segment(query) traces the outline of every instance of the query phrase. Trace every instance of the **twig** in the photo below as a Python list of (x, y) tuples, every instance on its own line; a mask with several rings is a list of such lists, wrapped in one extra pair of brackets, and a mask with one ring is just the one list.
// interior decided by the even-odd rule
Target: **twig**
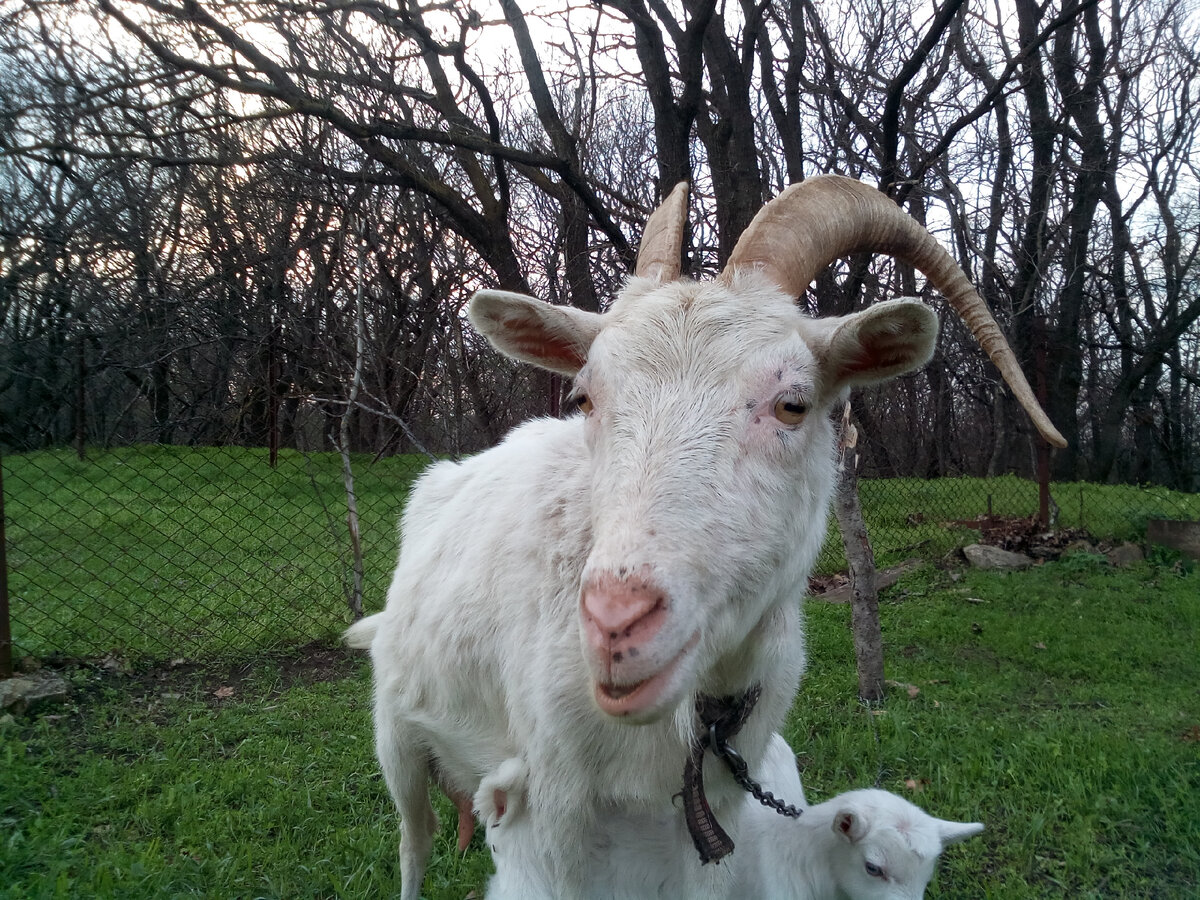
[(357, 397), (362, 380), (365, 321), (363, 307), (364, 280), (363, 276), (365, 248), (361, 240), (358, 247), (356, 305), (356, 352), (353, 376), (347, 401), (340, 425), (339, 451), (341, 456), (348, 511), (347, 520), (353, 557), (353, 590), (347, 599), (353, 621), (357, 621), (362, 618), (362, 599), (364, 572), (356, 496), (350, 453), (350, 419), (357, 402)]

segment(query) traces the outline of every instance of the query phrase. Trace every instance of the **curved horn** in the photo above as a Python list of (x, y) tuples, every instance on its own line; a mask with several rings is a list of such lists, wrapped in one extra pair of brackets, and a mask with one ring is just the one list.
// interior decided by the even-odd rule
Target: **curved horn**
[(921, 224), (901, 210), (888, 196), (869, 186), (845, 176), (825, 175), (792, 185), (763, 207), (739, 239), (720, 278), (728, 281), (737, 269), (757, 268), (783, 289), (797, 297), (802, 295), (817, 274), (835, 259), (857, 252), (884, 252), (919, 269), (942, 294), (969, 327), (1043, 437), (1054, 446), (1065, 447), (1067, 443), (1041, 408), (996, 320), (959, 265)]
[(646, 223), (638, 253), (635, 272), (638, 277), (652, 278), (662, 282), (674, 281), (679, 278), (683, 236), (687, 215), (688, 193), (688, 182), (679, 182), (657, 209), (651, 214)]

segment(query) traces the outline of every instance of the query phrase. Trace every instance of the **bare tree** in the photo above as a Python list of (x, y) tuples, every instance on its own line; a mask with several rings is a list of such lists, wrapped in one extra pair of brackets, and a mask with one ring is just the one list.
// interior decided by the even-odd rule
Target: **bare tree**
[[(0, 0), (5, 60), (3, 106), (4, 343), (0, 360), (0, 404), (22, 420), (22, 443), (71, 440), (298, 440), (314, 416), (335, 416), (350, 353), (347, 297), (356, 289), (345, 246), (345, 222), (366, 221), (364, 397), (379, 414), (354, 418), (353, 442), (388, 453), (428, 442), (467, 449), (497, 435), (519, 414), (546, 406), (546, 381), (479, 357), (481, 350), (458, 318), (466, 295), (488, 283), (601, 309), (630, 264), (632, 238), (661, 194), (679, 180), (692, 181), (694, 213), (685, 270), (717, 267), (765, 196), (810, 173), (837, 171), (877, 183), (944, 239), (971, 272), (1073, 443), (1053, 458), (1057, 476), (1194, 482), (1198, 447), (1189, 409), (1196, 395), (1195, 52), (1185, 6), (1166, 0), (1131, 7), (1094, 0), (988, 7), (957, 2), (721, 4), (705, 1), (616, 0), (534, 15), (508, 0), (492, 22), (467, 5), (269, 0), (103, 0), (86, 14), (59, 0)], [(866, 433), (864, 473), (1030, 472), (1037, 444), (963, 330), (951, 323), (940, 340), (934, 369), (854, 399), (854, 415)], [(822, 274), (804, 305), (818, 313), (846, 312), (881, 296), (921, 290), (910, 272), (856, 259)], [(81, 14), (95, 17), (90, 40), (72, 37)]]

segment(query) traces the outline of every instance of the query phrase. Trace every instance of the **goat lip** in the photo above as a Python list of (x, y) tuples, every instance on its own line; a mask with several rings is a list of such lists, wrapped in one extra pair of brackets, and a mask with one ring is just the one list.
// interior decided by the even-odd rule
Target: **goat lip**
[(594, 692), (596, 701), (602, 711), (612, 716), (623, 717), (638, 713), (653, 705), (660, 695), (674, 668), (673, 664), (668, 669), (642, 681), (626, 685), (618, 685), (596, 682)]
[(597, 680), (594, 684), (594, 694), (597, 704), (603, 712), (615, 717), (641, 716), (651, 712), (663, 695), (684, 658), (700, 639), (697, 633), (669, 663), (653, 675), (640, 681), (624, 684), (607, 683)]

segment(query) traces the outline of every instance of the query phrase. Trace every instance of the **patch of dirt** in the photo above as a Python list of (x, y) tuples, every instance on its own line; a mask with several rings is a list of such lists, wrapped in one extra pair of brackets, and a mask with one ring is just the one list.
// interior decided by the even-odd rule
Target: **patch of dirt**
[(169, 690), (171, 684), (181, 682), (193, 688), (199, 687), (201, 694), (212, 702), (244, 697), (243, 686), (262, 678), (269, 679), (270, 688), (264, 696), (260, 685), (255, 691), (265, 698), (276, 696), (295, 686), (307, 685), (349, 677), (359, 671), (366, 657), (360, 652), (326, 642), (317, 641), (288, 651), (268, 654), (237, 662), (211, 665), (183, 662), (131, 676), (134, 681), (144, 683), (153, 691)]
[(309, 684), (340, 679), (354, 674), (367, 658), (365, 653), (336, 644), (313, 642), (278, 658), (282, 676), (290, 684)]
[[(809, 581), (809, 595), (814, 598), (833, 603), (844, 603), (852, 601), (852, 593), (849, 577), (845, 572), (827, 576), (810, 576)], [(881, 591), (895, 584), (901, 576), (921, 565), (920, 559), (910, 559), (896, 566), (876, 570), (876, 590)]]
[(972, 519), (954, 520), (944, 523), (948, 526), (964, 527), (980, 531), (980, 542), (1013, 552), (1023, 553), (1037, 559), (1056, 559), (1072, 546), (1093, 543), (1090, 534), (1082, 529), (1065, 528), (1048, 530), (1040, 525), (1037, 516), (1025, 517), (1010, 517), (995, 515), (982, 515)]
[[(1080, 549), (1098, 553), (1111, 549), (1112, 544), (1096, 542), (1086, 530), (1067, 528), (1049, 530), (1040, 526), (1037, 516), (1019, 517), (992, 515), (982, 515), (975, 518), (954, 520), (941, 523), (945, 526), (973, 529), (980, 533), (980, 543), (1027, 555), (1038, 560), (1056, 560), (1066, 551)], [(809, 596), (834, 602), (847, 602), (850, 594), (849, 577), (846, 572), (827, 575), (812, 575), (808, 579)], [(878, 570), (879, 589), (889, 586), (920, 560), (908, 560), (898, 566)], [(961, 552), (954, 551), (955, 563), (961, 563)]]
[(849, 577), (847, 573), (836, 573), (829, 575), (811, 575), (808, 580), (808, 595), (813, 596), (821, 596), (840, 589), (848, 588), (849, 582)]
[(259, 700), (269, 700), (294, 687), (351, 677), (360, 672), (366, 660), (365, 654), (328, 641), (316, 641), (290, 650), (264, 653), (237, 661), (202, 662), (180, 659), (147, 669), (133, 669), (122, 658), (110, 656), (98, 661), (45, 660), (46, 667), (67, 670), (71, 681), (84, 695), (105, 688), (118, 688), (132, 699), (151, 703), (164, 698), (195, 697), (215, 706), (227, 701), (244, 701), (251, 692)]

